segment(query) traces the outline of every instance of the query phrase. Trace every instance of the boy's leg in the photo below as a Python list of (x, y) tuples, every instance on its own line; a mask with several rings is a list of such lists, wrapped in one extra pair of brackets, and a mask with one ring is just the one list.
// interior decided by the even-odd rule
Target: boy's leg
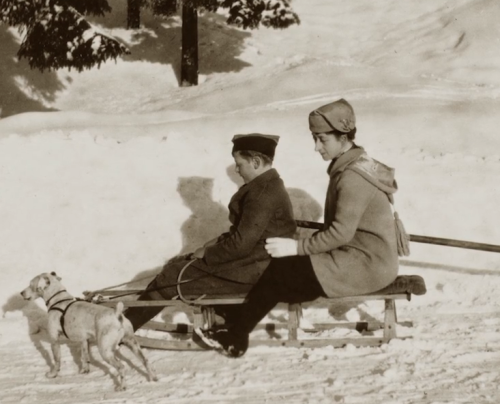
[[(184, 260), (165, 265), (162, 270), (147, 287), (145, 291), (139, 296), (138, 300), (142, 301), (161, 300), (169, 300), (173, 298), (177, 295), (177, 290), (176, 286), (179, 272), (190, 261)], [(129, 307), (124, 311), (124, 315), (131, 321), (134, 331), (140, 328), (163, 310), (165, 306), (143, 306), (141, 307)]]
[[(223, 276), (213, 276), (205, 263), (201, 259), (190, 264), (182, 276), (182, 283), (180, 287), (182, 294), (186, 296), (198, 296), (214, 294), (218, 295), (239, 293), (247, 294), (252, 285), (235, 282), (223, 278)], [(168, 300), (172, 299), (178, 295), (177, 284), (179, 280), (179, 274), (184, 267), (190, 262), (188, 259), (167, 264), (139, 297), (138, 300)], [(134, 330), (136, 330), (152, 319), (163, 310), (163, 306), (145, 306), (141, 307), (130, 307), (123, 313), (132, 323)], [(230, 315), (231, 317), (236, 309), (228, 308), (221, 313), (216, 309), (217, 314)]]
[[(141, 327), (153, 318), (163, 310), (164, 306), (144, 306), (140, 307), (130, 307), (126, 309), (123, 314), (132, 324), (134, 332)], [(138, 300), (145, 301), (159, 300), (163, 300), (166, 298), (156, 290), (154, 290), (158, 287), (156, 282), (157, 278), (155, 278), (148, 286), (148, 288), (139, 296)]]

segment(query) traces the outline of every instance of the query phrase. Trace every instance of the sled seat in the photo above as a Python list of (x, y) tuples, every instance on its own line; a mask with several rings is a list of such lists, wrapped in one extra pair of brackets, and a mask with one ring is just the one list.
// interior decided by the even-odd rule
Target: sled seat
[[(375, 293), (364, 295), (333, 298), (322, 298), (312, 304), (330, 304), (361, 303), (367, 301), (383, 301), (384, 313), (383, 321), (363, 322), (340, 322), (309, 324), (305, 327), (301, 328), (302, 304), (288, 304), (288, 318), (286, 323), (275, 323), (259, 324), (255, 330), (266, 330), (270, 337), (266, 339), (250, 339), (250, 346), (264, 345), (269, 346), (306, 347), (320, 347), (327, 346), (340, 347), (350, 344), (357, 346), (379, 346), (397, 337), (396, 325), (411, 327), (412, 323), (408, 321), (398, 323), (396, 309), (396, 300), (405, 300), (410, 301), (412, 295), (421, 295), (426, 293), (426, 286), (422, 277), (415, 275), (403, 275), (397, 277), (395, 281), (385, 288)], [(218, 305), (238, 305), (244, 303), (245, 295), (212, 295), (208, 297), (190, 296), (184, 296), (184, 300), (161, 300), (153, 301), (121, 300), (125, 307), (161, 306), (166, 307), (176, 306), (182, 309), (189, 309), (194, 311), (193, 324), (171, 324), (155, 321), (151, 321), (143, 326), (143, 329), (161, 331), (174, 335), (180, 336), (181, 340), (177, 340), (139, 336), (137, 338), (142, 347), (172, 350), (199, 350), (203, 349), (189, 339), (195, 327), (205, 327), (214, 325), (216, 320), (214, 307)], [(340, 328), (356, 330), (360, 335), (346, 338), (323, 337), (315, 338), (313, 334), (320, 334), (325, 331)], [(119, 295), (123, 291), (102, 291), (101, 296), (111, 297)], [(119, 301), (102, 299), (100, 303), (113, 306)], [(287, 329), (287, 339), (283, 338), (276, 332), (283, 329)], [(299, 338), (299, 330), (314, 337), (310, 338)], [(373, 336), (374, 331), (383, 330), (380, 337)]]

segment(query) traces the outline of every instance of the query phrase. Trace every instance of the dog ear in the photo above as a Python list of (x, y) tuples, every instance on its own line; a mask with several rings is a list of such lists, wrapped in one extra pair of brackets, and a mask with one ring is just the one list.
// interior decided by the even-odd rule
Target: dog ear
[(56, 277), (56, 279), (60, 281), (62, 278), (57, 275), (55, 271), (52, 271), (51, 274), (52, 275)]
[(39, 293), (43, 293), (43, 292), (50, 284), (50, 279), (48, 276), (44, 275), (43, 275), (39, 278), (37, 286), (37, 290)]

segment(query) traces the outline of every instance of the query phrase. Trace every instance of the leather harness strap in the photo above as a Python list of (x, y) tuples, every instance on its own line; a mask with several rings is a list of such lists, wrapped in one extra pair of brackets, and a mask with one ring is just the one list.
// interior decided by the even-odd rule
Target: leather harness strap
[[(66, 338), (70, 339), (66, 333), (64, 325), (65, 324), (64, 317), (67, 311), (71, 305), (79, 301), (79, 300), (73, 298), (69, 299), (65, 299), (57, 302), (47, 310), (49, 311), (53, 310), (61, 312), (60, 323), (63, 333)], [(70, 303), (63, 309), (54, 306), (58, 304), (66, 301), (70, 301)]]
[(61, 290), (57, 292), (53, 295), (45, 302), (48, 307), (50, 301), (56, 296), (62, 293), (66, 292), (66, 290), (64, 289), (62, 290)]

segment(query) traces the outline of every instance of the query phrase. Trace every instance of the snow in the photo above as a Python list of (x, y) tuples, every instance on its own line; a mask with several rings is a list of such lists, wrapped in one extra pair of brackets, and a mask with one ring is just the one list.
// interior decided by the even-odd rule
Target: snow
[(95, 37), (95, 30), (91, 28), (89, 28), (82, 33), (81, 37), (84, 43)]
[[(411, 256), (402, 260), (400, 273), (423, 275), (429, 288), (426, 295), (397, 303), (399, 321), (413, 321), (413, 328), (398, 326), (398, 335), (412, 337), (375, 348), (251, 348), (244, 357), (233, 361), (214, 352), (179, 352), (146, 350), (161, 379), (158, 383), (148, 382), (140, 365), (125, 348), (127, 391), (117, 393), (95, 346), (90, 375), (78, 375), (76, 345), (64, 344), (61, 375), (56, 379), (45, 379), (50, 349), (45, 332), (44, 302), (26, 304), (18, 294), (37, 273), (55, 270), (73, 295), (137, 279), (145, 283), (171, 256), (188, 252), (227, 228), (227, 203), (240, 184), (230, 153), (232, 135), (257, 131), (281, 135), (275, 164), (291, 194), (297, 218), (320, 220), (327, 180), (325, 164), (314, 152), (307, 125), (307, 114), (315, 107), (343, 96), (353, 104), (357, 116), (358, 140), (374, 158), (396, 168), (399, 189), (395, 206), (410, 234), (458, 239), (500, 245), (498, 202), (500, 198), (499, 75), (500, 8), (494, 0), (427, 0), (419, 2), (385, 1), (296, 0), (292, 4), (302, 23), (284, 30), (245, 31), (225, 26), (223, 15), (206, 13), (200, 19), (200, 86), (178, 88), (180, 32), (179, 19), (156, 20), (144, 12), (143, 27), (135, 33), (125, 30), (125, 2), (112, 1), (113, 15), (95, 20), (101, 30), (121, 37), (133, 54), (90, 71), (35, 72), (13, 58), (19, 43), (13, 31), (1, 26), (0, 125), (0, 268), (2, 317), (0, 321), (0, 402), (5, 403), (303, 403), (360, 403), (385, 404), (498, 403), (500, 399), (500, 343), (499, 254), (413, 243)], [(381, 302), (369, 302), (354, 306), (340, 307), (318, 303), (304, 309), (306, 323), (340, 320), (365, 321), (382, 318)], [(279, 307), (270, 316), (281, 321), (286, 317), (286, 311)], [(179, 313), (164, 313), (163, 317), (192, 321)], [(345, 329), (329, 333), (342, 338)]]

